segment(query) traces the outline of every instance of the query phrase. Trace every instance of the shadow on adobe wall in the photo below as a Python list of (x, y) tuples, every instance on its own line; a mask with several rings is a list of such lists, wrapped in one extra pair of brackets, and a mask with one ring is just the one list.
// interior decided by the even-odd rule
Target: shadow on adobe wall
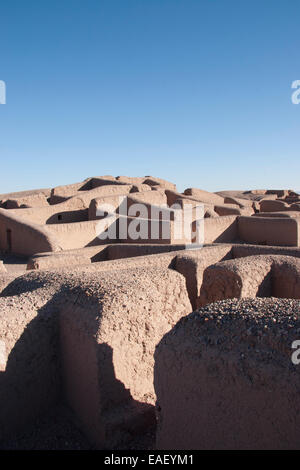
[[(34, 424), (36, 420), (61, 404), (67, 405), (73, 412), (73, 418), (77, 425), (98, 448), (112, 449), (126, 447), (135, 437), (135, 433), (143, 433), (155, 424), (155, 413), (152, 405), (134, 400), (130, 392), (121, 381), (116, 378), (113, 361), (113, 349), (106, 343), (97, 343), (96, 334), (99, 324), (94, 320), (94, 335), (90, 330), (87, 337), (82, 339), (80, 345), (75, 331), (65, 331), (61, 312), (69, 306), (69, 312), (74, 308), (80, 289), (76, 289), (71, 293), (63, 287), (39, 310), (36, 315), (25, 327), (15, 323), (14, 319), (7, 318), (6, 329), (12, 335), (18, 337), (16, 342), (0, 372), (0, 442), (15, 437)], [(31, 291), (41, 286), (32, 284), (26, 287)], [(35, 306), (32, 302), (32, 316), (35, 315)], [(4, 332), (2, 342), (5, 342), (7, 337)], [(20, 308), (16, 301), (16, 309)], [(27, 308), (27, 315), (31, 313)], [(83, 333), (79, 328), (79, 335)], [(21, 329), (23, 333), (19, 336)]]
[(19, 295), (26, 292), (31, 292), (35, 290), (44, 286), (44, 281), (41, 279), (35, 279), (27, 278), (23, 276), (21, 276), (13, 280), (4, 288), (0, 294), (0, 298), (2, 297), (6, 297), (15, 296), (17, 291), (17, 295)]
[(52, 215), (46, 220), (46, 224), (53, 224), (68, 223), (72, 223), (84, 221), (88, 221), (88, 209), (84, 209), (80, 210), (66, 211), (56, 213)]

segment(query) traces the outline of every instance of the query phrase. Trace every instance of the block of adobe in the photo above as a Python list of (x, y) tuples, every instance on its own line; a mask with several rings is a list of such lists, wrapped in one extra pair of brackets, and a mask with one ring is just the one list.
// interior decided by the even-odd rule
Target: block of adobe
[(233, 258), (239, 258), (247, 256), (262, 255), (277, 255), (293, 257), (298, 258), (300, 257), (300, 248), (296, 247), (291, 247), (269, 246), (265, 246), (246, 244), (232, 244), (232, 252)]
[[(120, 186), (112, 186), (110, 185), (98, 187), (84, 193), (84, 195), (81, 194), (80, 197), (83, 200), (87, 207), (92, 199), (96, 197), (109, 197), (122, 196), (122, 195), (126, 196), (130, 193), (134, 193), (134, 194), (142, 192), (143, 193), (147, 192), (151, 194), (151, 187), (145, 184), (132, 185), (122, 184), (118, 185)], [(79, 194), (76, 196), (79, 197)]]
[(232, 204), (236, 205), (241, 208), (248, 207), (253, 207), (253, 201), (251, 200), (243, 199), (235, 197), (229, 196), (225, 196), (224, 199), (224, 204)]
[(255, 199), (257, 202), (260, 202), (265, 200), (272, 201), (278, 200), (277, 195), (275, 194), (266, 194), (264, 195), (256, 196)]
[(10, 209), (9, 213), (25, 219), (36, 224), (42, 225), (60, 223), (70, 223), (88, 220), (88, 210), (83, 200), (79, 197), (75, 197), (54, 205), (50, 205), (43, 207), (37, 207), (13, 209)]
[(124, 184), (132, 184), (136, 185), (143, 184), (145, 177), (139, 177), (121, 176), (117, 176), (115, 180)]
[[(99, 221), (95, 220), (88, 221), (69, 223), (63, 223), (47, 225), (47, 231), (54, 239), (62, 250), (66, 250), (77, 249), (85, 247), (107, 244), (107, 240), (103, 240), (98, 237), (99, 232), (98, 232), (97, 228)], [(109, 240), (109, 244), (115, 241), (117, 240)], [(34, 253), (41, 251), (42, 250), (38, 250)], [(52, 251), (50, 250), (43, 250), (45, 251)]]
[(87, 247), (80, 249), (67, 250), (56, 253), (40, 253), (33, 256), (29, 259), (27, 266), (27, 270), (35, 269), (44, 270), (62, 270), (75, 272), (76, 271), (97, 272), (142, 267), (147, 270), (149, 266), (156, 266), (160, 268), (174, 268), (177, 253), (182, 252), (187, 246), (182, 244), (169, 246), (165, 244), (159, 244), (153, 245), (147, 244), (143, 245), (125, 244), (113, 244), (91, 247)]
[(237, 207), (236, 205), (232, 204), (223, 204), (221, 205), (216, 205), (214, 206), (214, 210), (219, 216), (238, 215), (242, 215), (249, 216), (253, 214), (255, 210), (251, 207)]
[(167, 189), (166, 188), (165, 193), (167, 197), (167, 202), (168, 206), (172, 206), (178, 199), (179, 198), (184, 198), (185, 196), (178, 192), (173, 190), (169, 190)]
[(128, 432), (137, 433), (143, 431), (148, 424), (153, 422), (153, 404), (155, 400), (153, 385), (154, 348), (164, 333), (168, 331), (180, 317), (186, 314), (191, 308), (186, 291), (184, 278), (173, 270), (150, 269), (147, 273), (144, 269), (106, 272), (103, 278), (94, 273), (74, 304), (62, 311), (60, 319), (60, 327), (64, 389), (66, 398), (90, 439), (101, 448), (109, 448), (117, 444), (125, 438)]
[(37, 195), (43, 195), (47, 198), (49, 198), (51, 193), (51, 189), (38, 189), (36, 190), (31, 190), (15, 192), (11, 193), (1, 194), (0, 197), (0, 207), (5, 208), (6, 208), (6, 201), (10, 199), (14, 199), (13, 200), (17, 199), (26, 198), (30, 196)]
[(101, 187), (109, 187), (116, 186), (120, 187), (121, 186), (126, 185), (126, 183), (121, 182), (112, 177), (107, 179), (104, 177), (93, 177), (86, 180), (82, 182), (61, 186), (56, 187), (51, 190), (50, 204), (55, 204), (63, 201), (71, 197), (78, 196)]
[(275, 194), (278, 197), (283, 197), (281, 198), (288, 196), (290, 192), (290, 190), (267, 190), (266, 193), (267, 195), (271, 194)]
[(300, 213), (298, 211), (292, 210), (288, 210), (281, 212), (282, 211), (274, 212), (260, 212), (255, 214), (256, 217), (282, 217), (295, 218), (300, 217)]
[(161, 206), (159, 205), (166, 206), (167, 206), (167, 197), (164, 192), (158, 191), (148, 191), (144, 192), (139, 192), (133, 193), (127, 196), (127, 204), (129, 208), (132, 204), (144, 204), (144, 203), (152, 205)]
[(59, 400), (61, 392), (61, 383), (58, 359), (59, 344), (58, 323), (53, 320), (57, 313), (50, 301), (55, 294), (56, 289), (49, 286), (42, 286), (42, 279), (33, 278), (26, 281), (26, 276), (21, 276), (2, 286), (0, 302), (0, 396), (1, 403), (0, 412), (0, 441), (31, 425), (40, 414), (46, 412)]
[(67, 195), (68, 191), (70, 193), (75, 190), (76, 191), (87, 191), (95, 188), (99, 186), (110, 185), (114, 184), (118, 185), (123, 183), (117, 181), (115, 177), (110, 175), (106, 175), (104, 176), (99, 176), (86, 178), (85, 180), (76, 183), (58, 186), (54, 188), (53, 187), (51, 191), (55, 193), (56, 189), (62, 189)]
[(268, 217), (252, 217), (238, 216), (238, 229), (239, 239), (248, 243), (284, 246), (300, 246), (299, 227), (299, 219), (295, 218), (286, 218), (280, 217), (276, 218)]
[(276, 194), (272, 195), (267, 195), (264, 193), (259, 193), (253, 194), (252, 192), (248, 191), (240, 191), (228, 190), (226, 191), (220, 191), (216, 192), (216, 194), (224, 198), (224, 200), (228, 198), (231, 199), (236, 199), (245, 202), (245, 204), (250, 203), (257, 202), (260, 200), (264, 198), (273, 199), (277, 199), (277, 195)]
[(203, 190), (196, 188), (188, 188), (184, 190), (184, 195), (191, 196), (195, 197), (204, 203), (208, 203), (216, 205), (220, 205), (224, 204), (224, 198), (214, 193), (213, 193)]
[(2, 260), (0, 260), (0, 272), (6, 272), (6, 269), (4, 264)]
[(0, 212), (0, 220), (3, 219), (5, 224), (0, 231), (0, 248), (9, 253), (9, 252), (30, 256), (37, 253), (53, 251), (54, 252), (64, 250), (75, 249), (103, 244), (103, 241), (98, 238), (96, 229), (98, 221), (85, 221), (69, 223), (62, 223), (62, 222), (46, 225), (40, 225), (29, 222), (25, 219), (19, 218), (10, 214), (3, 216)]
[[(89, 216), (88, 214), (88, 210), (91, 200), (100, 193), (101, 195), (104, 189), (112, 190), (112, 196), (107, 197), (107, 202), (116, 201), (117, 204), (120, 197), (132, 191), (136, 194), (140, 194), (136, 191), (139, 189), (131, 185), (123, 185), (121, 186), (106, 186), (93, 189), (89, 191), (79, 192), (79, 196), (71, 197), (63, 202), (46, 207), (12, 210), (11, 213), (22, 217), (32, 222), (40, 224), (54, 224), (80, 222), (87, 221)], [(149, 188), (149, 186), (145, 185), (148, 189), (149, 194), (153, 192)], [(122, 190), (117, 189), (122, 186)]]
[[(162, 202), (161, 204), (158, 203), (164, 200), (161, 197), (157, 198), (157, 203), (146, 202), (146, 200), (139, 199), (139, 197), (129, 197), (124, 201), (126, 205), (124, 210), (123, 208), (121, 215), (126, 214), (130, 219), (135, 218), (147, 219), (155, 221), (163, 220), (161, 221), (174, 221), (176, 212), (167, 206), (167, 204)], [(150, 193), (156, 193), (160, 196), (162, 195), (155, 191)], [(155, 200), (155, 198), (152, 199)]]
[[(171, 197), (171, 204), (169, 204), (170, 198), (167, 194), (168, 204), (172, 206), (170, 207), (175, 210), (191, 211), (192, 217), (192, 221), (195, 222), (198, 218), (200, 213), (202, 216), (202, 218), (219, 217), (219, 215), (214, 210), (214, 206), (211, 204), (204, 203), (188, 196), (184, 196), (180, 195), (177, 197)], [(179, 193), (174, 193), (174, 196), (178, 194)]]
[(300, 211), (300, 203), (293, 203), (292, 205), (291, 203), (290, 210), (293, 211)]
[(157, 450), (212, 450), (219, 449), (234, 450), (239, 449), (260, 450), (299, 449), (300, 413), (300, 367), (293, 364), (291, 359), (293, 352), (292, 345), (295, 340), (299, 340), (300, 328), (299, 314), (300, 310), (300, 301), (284, 299), (245, 299), (241, 301), (228, 300), (211, 304), (182, 319), (161, 341), (156, 349), (154, 381), (157, 398)]
[(129, 184), (144, 184), (148, 185), (152, 187), (161, 187), (166, 189), (175, 190), (176, 192), (176, 185), (170, 182), (160, 178), (150, 176), (140, 177), (119, 176), (115, 179), (118, 181)]
[(77, 183), (66, 185), (58, 186), (54, 188), (52, 188), (51, 193), (49, 200), (50, 205), (51, 204), (56, 204), (62, 202), (75, 195), (76, 195), (84, 183), (85, 182), (79, 182), (81, 183)]
[(218, 213), (214, 211), (215, 210), (209, 207), (205, 207), (204, 212), (204, 218), (218, 217), (219, 215)]
[(76, 249), (64, 250), (60, 252), (56, 252), (38, 253), (30, 257), (27, 263), (27, 270), (37, 269), (42, 270), (51, 270), (63, 267), (79, 266), (89, 264), (96, 261), (102, 261), (107, 259), (107, 251), (108, 245), (103, 245), (101, 246), (93, 246)]
[[(190, 213), (182, 213), (181, 208), (175, 209), (169, 208), (165, 204), (160, 206), (138, 201), (138, 192), (137, 197), (131, 198), (124, 198), (118, 209), (119, 214), (105, 214), (103, 207), (102, 210), (104, 215), (97, 226), (97, 230), (102, 240), (115, 240), (126, 243), (159, 244), (189, 244), (195, 242), (196, 233), (193, 224), (197, 222), (198, 232), (198, 240), (201, 235), (201, 223), (203, 229), (203, 218), (199, 219), (199, 223), (196, 219), (203, 214), (202, 210), (196, 211), (195, 207), (190, 209)], [(94, 207), (90, 208), (96, 213), (98, 208)], [(153, 191), (160, 197), (160, 193)], [(122, 215), (127, 212), (129, 215)]]
[[(103, 251), (103, 259), (91, 262), (86, 262), (76, 265), (68, 265), (68, 261), (64, 267), (62, 263), (54, 270), (60, 273), (64, 272), (71, 273), (89, 273), (96, 272), (100, 273), (108, 271), (125, 271), (139, 268), (140, 269), (148, 270), (148, 267), (162, 269), (174, 269), (176, 272), (176, 261), (177, 255), (191, 250), (186, 250), (186, 245), (144, 245), (117, 244), (113, 245), (107, 245)], [(56, 258), (55, 254), (50, 253), (51, 257)], [(68, 257), (67, 252), (62, 252)], [(126, 250), (119, 250), (124, 247)], [(82, 250), (87, 250), (90, 248), (86, 248)], [(69, 250), (75, 252), (78, 250)]]
[[(12, 210), (0, 209), (0, 250), (6, 253), (14, 253), (29, 256), (37, 252), (60, 251), (61, 248), (56, 237), (49, 232), (42, 226), (26, 220), (11, 213)], [(17, 211), (27, 210), (25, 209), (19, 209)]]
[(300, 299), (300, 259), (287, 256), (285, 257), (278, 257), (279, 259), (274, 260), (272, 267), (272, 295), (279, 298), (285, 298)]
[(97, 197), (91, 200), (89, 206), (88, 212), (88, 216), (89, 220), (93, 220), (100, 219), (104, 218), (108, 213), (113, 213), (114, 211), (119, 212), (119, 208), (121, 204), (124, 206), (124, 200), (127, 195), (123, 194), (118, 194), (116, 195)]
[[(148, 244), (121, 244), (118, 243), (110, 245), (103, 245), (67, 250), (55, 253), (51, 252), (45, 253), (38, 253), (29, 258), (27, 265), (27, 270), (35, 269), (48, 270), (55, 270), (62, 267), (69, 271), (71, 267), (80, 266), (79, 270), (84, 266), (89, 265), (93, 262), (93, 268), (90, 270), (101, 271), (104, 267), (104, 270), (110, 270), (106, 268), (117, 269), (121, 268), (121, 263), (117, 265), (116, 264), (102, 263), (105, 261), (111, 261), (127, 258), (133, 258), (137, 257), (139, 260), (144, 259), (142, 264), (146, 267), (150, 264), (154, 264), (161, 267), (171, 267), (172, 262), (175, 257), (177, 251), (185, 250), (186, 246), (181, 244), (171, 246), (164, 244), (158, 244), (154, 245)], [(148, 255), (162, 254), (164, 253), (168, 254), (175, 252), (164, 264), (159, 261), (156, 263), (152, 263), (152, 258), (148, 258)], [(126, 264), (122, 264), (122, 269), (126, 269)], [(129, 261), (126, 259), (127, 265), (131, 266)]]
[(289, 210), (290, 206), (285, 202), (284, 201), (272, 200), (262, 200), (260, 203), (260, 212), (269, 212), (282, 211)]
[(84, 190), (91, 190), (101, 186), (116, 185), (130, 185), (137, 189), (134, 190), (136, 191), (140, 190), (143, 191), (151, 190), (153, 188), (144, 182), (145, 177), (139, 177), (135, 178), (127, 177), (122, 177), (104, 176), (102, 177), (93, 177), (90, 179), (89, 186), (85, 186)]
[(22, 272), (18, 272), (14, 271), (15, 272), (0, 271), (0, 297), (2, 292), (12, 281), (13, 281), (18, 277), (23, 274)]
[(200, 205), (204, 205), (205, 210), (206, 209), (208, 208), (213, 209), (214, 205), (212, 203), (208, 203), (204, 202), (199, 198), (195, 196), (190, 196), (183, 194), (179, 193), (176, 191), (165, 189), (165, 193), (167, 197), (167, 202), (168, 206), (173, 206), (174, 204), (182, 206), (185, 205), (195, 206)]
[[(96, 229), (98, 221), (76, 221), (73, 213), (78, 211), (64, 212), (59, 213), (64, 219), (45, 225), (33, 223), (29, 219), (36, 217), (40, 217), (45, 218), (48, 214), (43, 213), (52, 207), (48, 208), (23, 209), (9, 210), (0, 209), (0, 218), (3, 222), (2, 227), (0, 225), (0, 248), (7, 252), (10, 252), (27, 255), (32, 255), (36, 253), (81, 248), (87, 246), (91, 246), (103, 244), (103, 242), (98, 238)], [(73, 223), (67, 223), (63, 220), (70, 220), (71, 217)], [(27, 212), (26, 217), (22, 214), (25, 210)], [(27, 211), (33, 211), (30, 215)]]
[(127, 258), (144, 256), (156, 254), (180, 251), (187, 249), (185, 244), (176, 244), (169, 246), (164, 245), (166, 244), (134, 244), (116, 243), (108, 246), (107, 253), (107, 259), (110, 260), (120, 259)]
[(197, 303), (197, 299), (199, 296), (203, 278), (203, 273), (207, 267), (222, 260), (229, 259), (232, 257), (232, 247), (229, 245), (211, 246), (205, 247), (198, 249), (189, 249), (177, 254), (174, 268), (184, 276), (186, 280), (186, 285), (190, 300), (193, 307), (195, 310)]
[(158, 206), (162, 205), (167, 207), (167, 198), (165, 194), (161, 192), (157, 191), (153, 191), (149, 190), (151, 191), (136, 192), (127, 195), (127, 194), (115, 196), (98, 197), (94, 199), (90, 202), (89, 211), (89, 220), (94, 220), (98, 218), (102, 218), (105, 211), (105, 207), (113, 206), (111, 207), (115, 209), (115, 213), (122, 213), (122, 215), (128, 215), (128, 209), (134, 204), (143, 204), (144, 207), (147, 208), (147, 214), (148, 218), (151, 218), (151, 206)]
[(56, 268), (60, 272), (66, 272), (91, 273), (95, 272), (100, 273), (110, 271), (114, 272), (125, 271), (135, 269), (142, 269), (146, 271), (150, 268), (163, 269), (175, 269), (176, 255), (183, 250), (175, 251), (170, 250), (166, 252), (150, 254), (143, 256), (136, 256), (124, 259), (124, 258), (119, 259), (107, 260), (87, 264), (75, 265), (70, 268), (69, 266)]
[(224, 299), (233, 298), (277, 297), (286, 298), (300, 298), (300, 259), (291, 256), (269, 255), (256, 255), (219, 262), (206, 268), (203, 275), (203, 282), (201, 288), (200, 295), (196, 303), (198, 307)]
[(160, 178), (150, 176), (145, 178), (144, 183), (149, 185), (152, 187), (160, 187), (162, 188), (176, 191), (176, 186), (175, 184)]
[(267, 194), (267, 190), (263, 189), (254, 189), (256, 190), (251, 190), (243, 192), (246, 193), (244, 194), (248, 193), (256, 195), (263, 195)]
[[(278, 200), (277, 196), (275, 194), (273, 195), (251, 195), (251, 199), (250, 199), (259, 209), (259, 203), (264, 200), (275, 201), (273, 200)], [(244, 196), (249, 196), (248, 194)]]
[(6, 269), (4, 264), (2, 260), (0, 260), (0, 271), (1, 273), (6, 272)]
[(192, 310), (186, 291), (184, 278), (176, 271), (156, 268), (138, 269), (100, 273), (85, 273), (84, 278), (79, 274), (34, 271), (19, 277), (5, 288), (1, 299), (0, 332), (2, 368), (0, 393), (2, 406), (0, 410), (0, 439), (26, 426), (55, 403), (64, 400), (73, 409), (84, 432), (101, 448), (109, 448), (130, 437), (129, 433), (144, 431), (147, 425), (155, 420), (153, 406), (155, 399), (153, 385), (154, 348), (164, 334), (184, 315)]
[(50, 204), (56, 204), (67, 200), (71, 198), (78, 197), (84, 202), (86, 207), (88, 207), (91, 200), (96, 197), (127, 194), (135, 187), (124, 183), (119, 183), (117, 184), (109, 184), (101, 186), (98, 186), (89, 190), (82, 191), (78, 190), (73, 192), (69, 194), (65, 194), (64, 191), (56, 190), (56, 193), (51, 195)]
[(239, 236), (238, 231), (238, 224), (236, 215), (227, 216), (208, 218), (204, 218), (204, 239), (206, 244), (217, 242), (220, 243), (229, 243), (238, 240)]
[(34, 194), (17, 198), (11, 198), (6, 200), (5, 207), (7, 209), (11, 209), (25, 207), (38, 207), (49, 206), (48, 201), (46, 195), (42, 193), (37, 193), (39, 194)]
[(198, 307), (221, 300), (230, 298), (255, 297), (271, 297), (271, 269), (273, 261), (272, 256), (260, 255), (222, 261), (207, 267), (203, 274), (203, 280), (200, 291), (200, 294), (196, 301), (196, 306)]
[(283, 200), (289, 204), (298, 203), (300, 202), (300, 198), (299, 195), (297, 196), (288, 196)]
[[(181, 207), (179, 208), (185, 209), (194, 208), (198, 206), (204, 208), (204, 212), (211, 211), (211, 213), (214, 213), (214, 205), (212, 204), (204, 203), (202, 202), (198, 199), (190, 196), (186, 196), (176, 192), (172, 192), (167, 190), (166, 193), (167, 197), (168, 205), (174, 208)], [(218, 216), (217, 212), (214, 216)]]
[[(120, 242), (138, 244), (138, 243), (145, 244), (165, 244), (169, 245), (188, 244), (192, 243), (193, 227), (190, 227), (190, 232), (187, 234), (184, 230), (184, 225), (180, 226), (175, 223), (173, 211), (167, 208), (161, 208), (157, 206), (155, 208), (159, 217), (154, 219), (137, 216), (120, 216), (115, 220), (113, 218), (111, 226), (113, 233), (117, 233), (116, 240)], [(179, 233), (179, 228), (182, 228), (181, 233)], [(98, 229), (99, 233), (105, 233)]]

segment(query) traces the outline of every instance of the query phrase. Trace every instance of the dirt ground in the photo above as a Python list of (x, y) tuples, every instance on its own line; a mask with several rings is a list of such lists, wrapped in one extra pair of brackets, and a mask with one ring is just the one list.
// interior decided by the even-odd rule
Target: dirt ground
[[(95, 446), (93, 446), (80, 430), (78, 426), (75, 424), (73, 416), (69, 409), (63, 405), (59, 405), (47, 415), (41, 418), (25, 431), (16, 436), (12, 436), (4, 441), (0, 441), (0, 450), (96, 450)], [(117, 450), (149, 450), (154, 449), (155, 433), (155, 429), (151, 428), (145, 435), (137, 436), (124, 448), (120, 448)]]

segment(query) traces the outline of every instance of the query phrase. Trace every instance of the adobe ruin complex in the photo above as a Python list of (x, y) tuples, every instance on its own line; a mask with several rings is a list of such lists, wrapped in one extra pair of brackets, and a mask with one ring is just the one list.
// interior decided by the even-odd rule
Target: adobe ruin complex
[[(154, 177), (101, 176), (89, 178), (80, 183), (52, 188), (0, 195), (0, 284), (1, 288), (0, 347), (0, 447), (21, 435), (39, 419), (60, 406), (66, 407), (77, 426), (95, 449), (135, 448), (182, 449), (300, 449), (300, 367), (290, 359), (293, 353), (292, 344), (300, 338), (300, 196), (292, 190), (267, 190), (208, 192), (194, 187), (179, 193), (173, 183)], [(174, 203), (182, 208), (203, 206), (203, 242), (201, 246), (174, 237)], [(121, 222), (139, 222), (140, 215), (130, 213), (130, 207), (138, 202), (145, 207), (144, 222), (151, 226), (153, 206), (159, 210), (159, 238), (143, 237), (135, 240), (121, 236)], [(99, 210), (103, 204), (116, 206), (115, 239), (102, 239), (98, 236)], [(126, 214), (120, 212), (120, 197), (126, 197)], [(160, 236), (165, 226), (169, 231), (168, 238)], [(199, 221), (194, 219), (190, 231)]]

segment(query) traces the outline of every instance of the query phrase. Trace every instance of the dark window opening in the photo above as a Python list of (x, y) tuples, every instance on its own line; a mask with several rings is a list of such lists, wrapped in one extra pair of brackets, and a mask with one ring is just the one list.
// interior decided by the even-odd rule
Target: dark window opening
[(7, 251), (10, 253), (12, 250), (12, 233), (10, 229), (7, 229), (6, 233), (7, 237)]
[(58, 218), (59, 221), (62, 220), (62, 215), (60, 214), (59, 213)]

